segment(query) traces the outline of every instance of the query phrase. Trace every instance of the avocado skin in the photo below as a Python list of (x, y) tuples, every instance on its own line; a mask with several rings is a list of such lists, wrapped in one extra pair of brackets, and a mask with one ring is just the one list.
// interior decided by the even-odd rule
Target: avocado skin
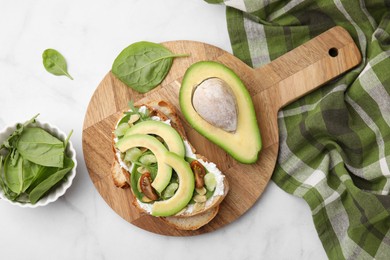
[[(258, 155), (262, 148), (262, 144), (260, 132), (256, 117), (255, 109), (250, 95), (245, 86), (237, 75), (231, 69), (220, 63), (212, 61), (201, 61), (191, 65), (187, 70), (183, 78), (179, 95), (179, 102), (182, 113), (187, 121), (193, 128), (212, 142), (219, 146), (240, 163), (250, 164), (255, 163), (258, 159)], [(219, 78), (225, 81), (230, 87), (236, 99), (238, 110), (237, 128), (234, 133), (228, 132), (214, 126), (203, 119), (195, 110), (192, 104), (192, 99), (194, 91), (199, 84), (209, 78)]]

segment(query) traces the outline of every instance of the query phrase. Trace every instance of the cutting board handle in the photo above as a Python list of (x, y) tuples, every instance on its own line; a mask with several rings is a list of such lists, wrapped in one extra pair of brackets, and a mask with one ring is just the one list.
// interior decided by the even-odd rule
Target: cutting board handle
[(276, 104), (278, 110), (282, 107), (292, 102), (317, 88), (327, 82), (357, 65), (361, 62), (361, 55), (359, 50), (348, 32), (342, 27), (336, 26), (319, 35), (268, 64), (256, 70), (256, 75), (260, 83), (263, 77), (269, 77), (268, 85), (276, 98)]

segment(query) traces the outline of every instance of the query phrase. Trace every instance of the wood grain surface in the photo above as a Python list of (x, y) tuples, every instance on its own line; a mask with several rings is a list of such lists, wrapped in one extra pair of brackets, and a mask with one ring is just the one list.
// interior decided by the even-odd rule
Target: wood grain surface
[[(190, 53), (189, 57), (175, 59), (168, 75), (158, 87), (146, 94), (137, 93), (116, 79), (110, 71), (100, 83), (92, 97), (86, 113), (83, 129), (83, 152), (90, 178), (102, 197), (114, 211), (127, 221), (145, 230), (164, 235), (183, 236), (196, 235), (216, 230), (237, 219), (253, 206), (263, 192), (273, 172), (277, 158), (279, 140), (278, 136), (277, 113), (280, 108), (302, 96), (360, 63), (361, 59), (360, 53), (348, 33), (342, 27), (335, 27), (259, 69), (254, 70), (232, 55), (216, 47), (203, 43), (191, 41), (175, 41), (162, 43), (174, 53)], [(124, 190), (114, 186), (110, 173), (110, 168), (114, 158), (111, 136), (115, 124), (122, 111), (126, 110), (128, 101), (133, 100), (139, 103), (157, 99), (162, 99), (170, 102), (176, 107), (190, 141), (199, 153), (204, 155), (216, 164), (227, 177), (230, 185), (230, 191), (221, 205), (218, 215), (207, 225), (196, 231), (182, 231), (173, 229), (160, 219), (139, 213), (132, 203), (133, 198), (130, 189)], [(263, 147), (256, 164), (249, 165), (240, 164), (221, 149), (206, 139), (189, 126), (180, 112), (178, 96), (182, 78), (187, 68), (192, 64), (202, 60), (212, 60), (220, 62), (234, 70), (248, 88), (253, 100), (262, 137)]]

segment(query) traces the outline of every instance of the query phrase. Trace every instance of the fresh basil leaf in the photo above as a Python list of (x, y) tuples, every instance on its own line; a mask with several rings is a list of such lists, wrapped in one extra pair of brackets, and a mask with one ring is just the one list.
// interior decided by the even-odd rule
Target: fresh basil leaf
[(6, 183), (9, 189), (13, 192), (17, 194), (21, 194), (23, 187), (23, 158), (21, 157), (18, 158), (16, 165), (12, 165), (12, 160), (10, 154), (6, 157), (4, 164), (4, 174)]
[(40, 199), (48, 192), (57, 184), (66, 177), (67, 173), (74, 167), (74, 163), (72, 159), (68, 157), (65, 157), (64, 165), (66, 165), (66, 168), (57, 171), (41, 182), (29, 193), (29, 196), (30, 202), (34, 204)]
[(41, 128), (37, 128), (25, 128), (20, 137), (17, 144), (17, 149), (23, 158), (32, 162), (43, 166), (54, 167), (63, 167), (64, 157), (64, 143), (60, 140), (56, 138)]
[(66, 76), (72, 80), (73, 80), (72, 76), (68, 73), (67, 68), (67, 64), (65, 59), (62, 54), (57, 51), (58, 50), (51, 49), (47, 49), (43, 52), (42, 56), (43, 60), (43, 64), (46, 70), (50, 73), (57, 76)]
[(168, 73), (172, 65), (173, 58), (178, 57), (184, 57), (189, 55), (187, 54), (174, 54), (162, 45), (150, 42), (143, 41), (132, 44), (123, 50), (114, 61), (112, 68), (112, 73), (120, 80), (128, 86), (141, 93), (145, 93), (153, 89), (161, 83)]

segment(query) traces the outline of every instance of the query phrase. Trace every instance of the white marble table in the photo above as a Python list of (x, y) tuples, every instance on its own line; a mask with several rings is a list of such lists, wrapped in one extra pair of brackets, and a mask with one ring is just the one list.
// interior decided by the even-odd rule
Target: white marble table
[[(11, 0), (0, 0), (0, 129), (12, 122), (25, 120), (40, 112), (40, 119), (53, 123), (66, 132), (74, 129), (72, 140), (77, 151), (79, 164), (76, 177), (72, 186), (63, 197), (48, 206), (34, 209), (26, 209), (13, 206), (4, 201), (0, 201), (0, 259), (162, 259), (326, 259), (326, 255), (315, 230), (309, 208), (304, 201), (287, 194), (271, 182), (261, 198), (250, 211), (236, 221), (215, 232), (195, 237), (166, 237), (144, 231), (126, 222), (113, 211), (98, 194), (89, 178), (83, 158), (81, 138), (84, 115), (90, 98), (99, 82), (110, 69), (115, 56), (126, 46), (136, 41), (145, 40), (156, 42), (183, 39), (207, 42), (231, 52), (225, 19), (225, 7), (207, 4), (201, 0), (142, 0), (66, 0), (35, 1)], [(70, 73), (75, 81), (49, 74), (43, 68), (41, 58), (42, 51), (47, 48), (56, 48), (67, 58)]]

